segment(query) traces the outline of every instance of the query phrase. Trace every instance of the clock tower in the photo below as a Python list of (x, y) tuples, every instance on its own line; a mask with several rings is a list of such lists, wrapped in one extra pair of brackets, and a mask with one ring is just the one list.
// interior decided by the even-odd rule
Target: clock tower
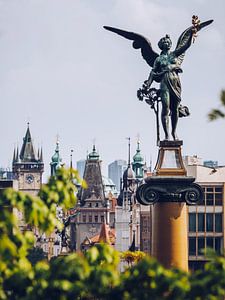
[(18, 184), (19, 190), (36, 196), (40, 189), (42, 182), (42, 176), (44, 169), (43, 157), (41, 148), (40, 152), (38, 149), (38, 154), (36, 155), (33, 144), (30, 131), (29, 122), (28, 125), (25, 136), (23, 139), (23, 144), (19, 154), (18, 148), (14, 150), (13, 160), (12, 165), (14, 176), (18, 180)]

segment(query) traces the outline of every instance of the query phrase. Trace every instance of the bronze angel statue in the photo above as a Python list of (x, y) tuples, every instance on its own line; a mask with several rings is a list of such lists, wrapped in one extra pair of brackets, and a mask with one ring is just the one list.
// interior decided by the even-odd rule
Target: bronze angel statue
[(201, 23), (197, 16), (192, 16), (192, 26), (186, 29), (179, 37), (175, 50), (170, 51), (172, 44), (170, 37), (167, 35), (159, 40), (158, 45), (161, 51), (161, 54), (156, 53), (152, 48), (150, 41), (142, 35), (107, 26), (104, 26), (105, 29), (120, 35), (125, 38), (133, 41), (133, 48), (137, 49), (141, 49), (141, 53), (144, 59), (152, 69), (146, 83), (149, 89), (153, 81), (160, 83), (160, 96), (162, 105), (161, 118), (162, 125), (165, 135), (165, 140), (169, 140), (169, 117), (171, 121), (172, 132), (171, 133), (174, 140), (178, 139), (176, 131), (179, 114), (178, 110), (181, 100), (181, 85), (179, 75), (182, 71), (181, 66), (185, 55), (185, 51), (190, 47), (196, 36), (196, 33), (200, 30), (213, 22), (213, 20), (206, 21)]

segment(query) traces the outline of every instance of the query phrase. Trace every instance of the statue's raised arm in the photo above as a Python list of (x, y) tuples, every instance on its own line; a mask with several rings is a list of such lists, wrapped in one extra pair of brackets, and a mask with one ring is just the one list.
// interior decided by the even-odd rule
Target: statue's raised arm
[(197, 35), (197, 32), (201, 30), (203, 28), (209, 25), (213, 22), (213, 20), (209, 20), (201, 23), (197, 16), (193, 16), (192, 19), (192, 23), (193, 25), (185, 30), (180, 36), (177, 42), (177, 44), (175, 50), (173, 51), (176, 57), (177, 56), (179, 60), (180, 65), (182, 63), (184, 58), (185, 52), (191, 45)]

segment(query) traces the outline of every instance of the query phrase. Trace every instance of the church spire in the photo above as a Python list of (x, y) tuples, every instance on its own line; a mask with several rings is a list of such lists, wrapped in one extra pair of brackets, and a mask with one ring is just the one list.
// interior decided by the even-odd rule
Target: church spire
[(51, 167), (51, 176), (55, 176), (56, 172), (56, 170), (60, 168), (62, 165), (62, 160), (59, 153), (59, 142), (57, 139), (55, 153), (53, 154), (50, 165)]
[(135, 155), (134, 154), (133, 159), (132, 166), (133, 170), (135, 173), (136, 178), (141, 180), (142, 178), (143, 180), (144, 172), (144, 160), (141, 154), (140, 146), (140, 142), (138, 139), (137, 143), (137, 147)]
[(13, 157), (13, 163), (15, 163), (16, 159), (16, 150), (14, 146)]
[(43, 150), (41, 146), (39, 161), (42, 162), (43, 162)]
[(23, 139), (23, 144), (20, 153), (19, 158), (20, 156), (21, 162), (33, 162), (37, 161), (35, 154), (35, 152), (32, 140), (29, 125), (29, 121), (27, 124), (27, 130), (24, 138)]
[(96, 150), (95, 145), (93, 145), (93, 148), (91, 153), (89, 153), (86, 162), (83, 177), (87, 184), (87, 189), (81, 189), (80, 198), (81, 204), (84, 205), (86, 199), (90, 199), (93, 194), (97, 199), (100, 199), (105, 202), (105, 196), (103, 183), (102, 179), (101, 168), (101, 164), (100, 166), (101, 161), (99, 159), (99, 155)]

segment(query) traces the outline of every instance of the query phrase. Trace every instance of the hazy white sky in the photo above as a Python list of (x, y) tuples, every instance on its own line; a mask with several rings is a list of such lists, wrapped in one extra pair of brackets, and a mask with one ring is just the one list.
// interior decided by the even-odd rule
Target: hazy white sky
[(143, 34), (150, 39), (155, 50), (159, 52), (157, 45), (158, 40), (167, 33), (171, 36), (174, 46), (181, 32), (190, 25), (192, 15), (197, 14), (201, 20), (214, 19), (214, 23), (200, 32), (196, 41), (188, 51), (182, 67), (184, 72), (181, 76), (182, 88), (182, 103), (189, 106), (192, 116), (180, 120), (178, 130), (179, 138), (184, 140), (183, 155), (196, 154), (204, 159), (218, 160), (220, 164), (225, 164), (225, 142), (224, 135), (225, 121), (207, 122), (207, 114), (210, 109), (219, 105), (219, 96), (221, 89), (225, 87), (225, 0), (193, 0), (186, 1), (174, 0), (10, 0), (0, 0), (0, 78), (1, 116), (0, 136), (1, 140), (0, 155), (0, 166), (10, 167), (14, 145), (18, 143), (20, 147), (26, 130), (26, 123), (30, 121), (30, 128), (36, 147), (42, 144), (44, 153), (46, 176), (49, 172), (49, 162), (55, 148), (56, 137), (59, 133), (61, 154), (65, 162), (69, 162), (70, 148), (74, 149), (74, 160), (85, 158), (87, 150), (91, 151), (93, 138), (105, 166), (117, 158), (127, 159), (127, 142), (126, 137), (130, 136), (132, 144), (132, 155), (135, 151), (137, 135), (140, 135), (142, 152), (149, 163), (151, 155), (154, 165), (157, 152), (154, 114), (145, 103), (139, 102), (136, 96), (136, 91), (149, 74), (149, 68), (138, 51), (133, 49), (130, 42), (102, 29), (103, 25), (113, 26)]

